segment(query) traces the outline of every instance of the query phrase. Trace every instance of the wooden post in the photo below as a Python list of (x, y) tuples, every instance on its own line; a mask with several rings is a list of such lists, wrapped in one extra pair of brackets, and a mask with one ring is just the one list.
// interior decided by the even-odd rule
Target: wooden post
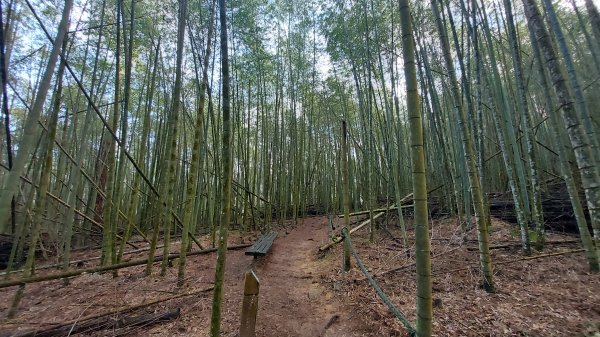
[(245, 274), (244, 290), (244, 294), (242, 307), (240, 331), (240, 337), (256, 337), (255, 329), (258, 306), (259, 281), (254, 271), (250, 271)]

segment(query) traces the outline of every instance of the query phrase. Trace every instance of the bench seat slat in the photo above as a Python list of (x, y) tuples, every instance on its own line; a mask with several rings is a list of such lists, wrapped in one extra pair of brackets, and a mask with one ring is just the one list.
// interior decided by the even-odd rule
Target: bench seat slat
[(277, 235), (277, 232), (269, 232), (256, 241), (254, 244), (245, 251), (245, 255), (262, 256), (266, 255), (266, 254), (271, 247)]

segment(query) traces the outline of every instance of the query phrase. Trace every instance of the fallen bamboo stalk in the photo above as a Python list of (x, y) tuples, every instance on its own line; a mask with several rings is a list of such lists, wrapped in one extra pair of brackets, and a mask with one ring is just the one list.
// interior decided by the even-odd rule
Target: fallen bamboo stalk
[[(519, 242), (513, 242), (515, 243), (511, 243), (499, 245), (493, 245), (488, 248), (490, 249), (499, 249), (517, 247), (521, 247), (523, 243)], [(548, 241), (543, 244), (548, 245), (552, 245), (569, 244), (578, 243), (581, 241), (579, 240), (563, 240), (561, 241)], [(480, 249), (477, 247), (467, 247), (468, 252), (469, 251), (476, 251)]]
[[(93, 261), (102, 259), (101, 257), (98, 256), (90, 258), (70, 261), (68, 265), (76, 265), (82, 263)], [(36, 271), (40, 270), (56, 268), (61, 268), (65, 265), (62, 263), (55, 263), (57, 264), (46, 265), (34, 268)], [(141, 252), (148, 251), (151, 247), (146, 247), (137, 249), (124, 252), (123, 255), (133, 254)], [(22, 272), (26, 271), (23, 268), (18, 270), (14, 270), (7, 273), (7, 272), (0, 273), (0, 276), (4, 276), (7, 274), (13, 274)], [(164, 247), (164, 245), (158, 245), (155, 249), (159, 249)]]
[[(368, 219), (359, 225), (351, 229), (349, 232), (351, 234), (357, 231), (367, 225), (372, 221), (370, 220), (375, 220), (385, 214), (385, 212), (380, 212), (372, 217), (372, 219)], [(342, 237), (338, 235), (338, 236), (334, 237), (331, 242), (319, 248), (319, 252), (323, 252), (329, 249), (334, 245), (342, 241)]]
[[(391, 269), (378, 273), (373, 274), (372, 276), (373, 278), (382, 276), (383, 275), (390, 273), (399, 271), (416, 265), (416, 261), (413, 261), (413, 262), (406, 264), (402, 266)], [(432, 255), (432, 259), (452, 252), (462, 247), (456, 247), (440, 253), (433, 256)], [(355, 282), (358, 282), (368, 280), (365, 278), (361, 278), (359, 279), (355, 279)]]
[[(537, 259), (556, 256), (577, 253), (584, 252), (586, 249), (578, 249), (576, 250), (572, 250), (553, 253), (525, 257), (518, 259), (505, 261), (495, 262), (494, 264), (495, 266), (499, 265), (515, 263), (517, 262)], [(452, 273), (465, 270), (468, 270), (472, 268), (476, 268), (476, 266), (470, 266), (468, 267), (460, 268), (447, 271), (443, 271), (434, 273), (431, 274), (434, 276)]]
[[(378, 209), (361, 211), (352, 213), (350, 213), (350, 216), (360, 215), (365, 214), (367, 214), (371, 212), (385, 212), (398, 209), (396, 204), (387, 208), (382, 208)], [(401, 207), (402, 208), (409, 208), (414, 206), (412, 205), (403, 205), (406, 203), (410, 201), (412, 201), (413, 196), (412, 192), (401, 199), (398, 203)], [(446, 184), (443, 184), (431, 189), (426, 194), (430, 194), (434, 192), (444, 186)], [(343, 217), (344, 215), (342, 214), (337, 216), (339, 217)]]
[[(394, 205), (387, 208), (382, 208), (371, 210), (366, 210), (355, 212), (349, 214), (350, 217), (360, 215), (368, 214), (372, 212), (374, 213), (385, 212), (398, 209), (398, 207)], [(403, 205), (399, 208), (409, 208), (413, 207), (413, 203), (409, 205)], [(343, 213), (336, 216), (340, 218), (344, 217)]]
[[(149, 259), (140, 259), (112, 265), (70, 271), (62, 273), (44, 275), (31, 277), (18, 280), (12, 280), (0, 282), (0, 289), (3, 288), (19, 285), (24, 285), (30, 283), (35, 283), (77, 276), (82, 274), (103, 272), (108, 271), (116, 270), (139, 265), (143, 265), (147, 263)], [(205, 250), (190, 252), (185, 255), (190, 256), (205, 254), (217, 251), (216, 248), (205, 249)], [(245, 248), (251, 246), (251, 244), (242, 244), (228, 247), (228, 250), (233, 250)], [(168, 260), (179, 258), (180, 254), (178, 253), (174, 253), (167, 256)], [(154, 263), (161, 262), (164, 258), (164, 256), (158, 256), (154, 258)]]
[[(215, 288), (212, 286), (194, 291), (165, 298), (160, 299), (153, 301), (125, 308), (122, 308), (98, 314), (91, 315), (80, 319), (72, 320), (68, 322), (61, 324), (50, 329), (55, 329), (66, 326), (70, 327), (79, 322), (92, 320), (97, 319), (103, 317), (116, 315), (123, 314), (141, 309), (160, 303), (180, 298), (197, 295), (206, 292), (213, 290)], [(42, 336), (38, 330), (34, 331), (30, 331), (15, 335), (10, 333), (7, 335), (0, 335), (0, 337), (10, 336), (13, 337), (31, 337), (35, 336), (37, 337)]]

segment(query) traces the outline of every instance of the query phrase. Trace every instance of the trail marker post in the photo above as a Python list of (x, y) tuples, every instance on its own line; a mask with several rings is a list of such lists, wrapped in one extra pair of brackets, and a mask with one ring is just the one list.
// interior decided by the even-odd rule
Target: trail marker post
[(253, 270), (245, 273), (244, 289), (244, 293), (242, 307), (240, 330), (240, 337), (256, 337), (255, 329), (258, 306), (259, 285), (260, 285), (259, 281)]

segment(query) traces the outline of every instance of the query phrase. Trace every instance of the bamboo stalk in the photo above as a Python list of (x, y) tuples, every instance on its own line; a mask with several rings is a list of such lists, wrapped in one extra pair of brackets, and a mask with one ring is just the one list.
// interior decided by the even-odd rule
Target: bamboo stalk
[[(349, 216), (351, 217), (359, 215), (369, 214), (371, 212), (375, 213), (392, 211), (393, 210), (397, 210), (398, 208), (397, 206), (390, 206), (392, 207), (384, 208), (380, 208), (372, 210), (367, 210), (350, 213)], [(415, 205), (411, 204), (409, 205), (404, 205), (399, 208), (409, 208), (414, 207), (414, 206)], [(344, 217), (343, 213), (336, 216), (340, 218)]]
[[(112, 265), (100, 266), (92, 268), (83, 269), (70, 271), (61, 273), (36, 276), (15, 280), (0, 282), (0, 289), (14, 286), (47, 281), (78, 276), (83, 274), (96, 273), (121, 269), (134, 266), (143, 265), (147, 263), (149, 259), (145, 258)], [(192, 256), (206, 254), (216, 252), (217, 248), (211, 248), (203, 250), (191, 252), (187, 253), (187, 256)], [(244, 244), (240, 245), (236, 245), (227, 247), (228, 250), (233, 250), (242, 249), (251, 246), (251, 244)], [(171, 260), (179, 258), (180, 254), (178, 253), (172, 253), (167, 256), (166, 260)], [(153, 263), (164, 261), (164, 256), (158, 256), (154, 258)]]

